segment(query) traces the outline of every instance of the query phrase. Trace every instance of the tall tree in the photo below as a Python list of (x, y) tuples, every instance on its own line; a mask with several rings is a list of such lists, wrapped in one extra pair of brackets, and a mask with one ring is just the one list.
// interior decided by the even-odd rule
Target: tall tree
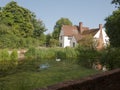
[(4, 7), (3, 6), (2, 12), (0, 16), (1, 16), (0, 18), (1, 22), (9, 26), (13, 27), (13, 29), (12, 29), (14, 33), (15, 34), (19, 36), (27, 37), (32, 35), (34, 27), (33, 26), (31, 22), (31, 20), (32, 16), (30, 11), (29, 10), (22, 7), (18, 6), (16, 2), (13, 1), (9, 3)]
[(59, 39), (59, 36), (62, 25), (72, 25), (72, 22), (67, 18), (60, 18), (56, 23), (55, 27), (54, 25), (54, 30), (52, 34), (53, 38), (57, 40)]
[(117, 5), (115, 6), (119, 8), (120, 6), (120, 0), (112, 0), (112, 2), (110, 3)]
[(0, 8), (0, 22), (12, 27), (13, 27), (13, 32), (19, 36), (27, 37), (30, 36), (34, 35), (32, 36), (36, 37), (40, 37), (40, 34), (44, 34), (42, 33), (46, 31), (45, 26), (42, 21), (43, 20), (37, 20), (35, 14), (30, 11), (27, 9), (17, 5), (17, 3), (13, 1), (12, 1), (5, 6), (6, 7)]
[[(120, 47), (120, 41), (119, 43), (120, 39), (120, 10), (118, 7), (118, 10), (114, 11), (113, 11), (112, 15), (108, 16), (105, 20), (106, 21), (105, 25), (107, 32), (108, 35), (110, 39), (110, 45), (114, 47)], [(117, 0), (112, 0), (115, 1)], [(120, 0), (117, 1), (119, 2)]]
[(10, 2), (4, 7), (0, 7), (0, 48), (13, 47), (13, 48), (18, 47), (24, 47), (33, 46), (37, 46), (45, 42), (45, 37), (44, 33), (46, 30), (45, 26), (42, 21), (43, 20), (40, 20), (36, 19), (36, 18), (35, 14), (30, 11), (29, 10), (18, 5), (17, 4), (16, 2), (12, 1)]
[(45, 27), (45, 26), (42, 21), (43, 20), (38, 20), (34, 18), (33, 19), (32, 21), (34, 29), (33, 33), (33, 37), (39, 39), (43, 33), (47, 30)]

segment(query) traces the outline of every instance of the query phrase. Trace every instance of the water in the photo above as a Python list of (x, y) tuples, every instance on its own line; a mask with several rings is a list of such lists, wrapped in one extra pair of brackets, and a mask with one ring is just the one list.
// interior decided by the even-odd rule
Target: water
[(41, 69), (46, 69), (50, 67), (51, 66), (47, 63), (43, 63), (45, 64), (40, 64), (39, 67)]

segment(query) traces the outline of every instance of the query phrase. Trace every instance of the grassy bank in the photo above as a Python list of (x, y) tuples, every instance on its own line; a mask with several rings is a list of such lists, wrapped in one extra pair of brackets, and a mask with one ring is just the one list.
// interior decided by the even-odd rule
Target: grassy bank
[[(17, 67), (14, 71), (14, 72), (5, 76), (1, 76), (0, 79), (0, 90), (32, 90), (39, 87), (46, 87), (46, 86), (54, 84), (60, 82), (64, 81), (69, 80), (80, 78), (97, 73), (97, 71), (83, 67), (82, 66), (77, 64), (76, 60), (61, 60), (60, 62), (56, 62), (55, 59), (50, 60), (46, 59), (47, 60), (40, 59), (36, 59), (38, 60), (27, 60), (20, 62), (19, 63)], [(45, 63), (49, 64), (49, 68), (44, 69), (38, 68), (43, 64), (47, 64)]]
[(38, 58), (43, 59), (53, 59), (57, 58), (64, 59), (77, 58), (78, 53), (76, 49), (74, 48), (68, 48), (70, 47), (64, 48), (38, 48), (40, 49), (36, 48), (38, 49), (32, 47), (31, 49), (30, 47), (25, 55), (27, 59), (33, 59), (34, 57), (34, 59)]

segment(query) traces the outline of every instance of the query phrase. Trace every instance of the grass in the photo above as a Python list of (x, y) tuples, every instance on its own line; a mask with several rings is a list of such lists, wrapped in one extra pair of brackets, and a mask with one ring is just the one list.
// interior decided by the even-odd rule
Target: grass
[[(36, 88), (40, 88), (55, 84), (61, 82), (69, 80), (71, 80), (85, 77), (86, 76), (91, 75), (99, 72), (92, 69), (89, 69), (81, 66), (76, 63), (76, 60), (63, 60), (59, 62), (57, 62), (54, 60), (27, 60), (22, 62), (19, 64), (14, 73), (3, 76), (0, 77), (0, 90), (32, 90)], [(39, 66), (40, 64), (44, 64), (47, 63), (51, 66), (49, 68), (45, 69), (40, 69)]]
[(33, 48), (29, 48), (29, 49), (25, 55), (25, 56), (28, 60), (29, 57), (30, 59), (33, 58), (31, 59), (35, 58), (33, 59), (37, 58), (44, 59), (44, 58), (51, 59), (59, 58), (63, 59), (67, 58), (65, 59), (76, 58), (77, 58), (78, 54), (77, 50), (74, 48), (66, 47), (68, 48), (56, 48), (58, 47), (54, 48), (41, 48), (37, 49), (32, 47)]

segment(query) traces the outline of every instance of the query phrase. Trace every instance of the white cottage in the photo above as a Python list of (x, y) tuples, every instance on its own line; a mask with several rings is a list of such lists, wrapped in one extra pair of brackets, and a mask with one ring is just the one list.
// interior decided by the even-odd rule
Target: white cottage
[(94, 41), (97, 41), (98, 43), (96, 46), (96, 48), (102, 48), (107, 46), (109, 42), (109, 38), (106, 33), (102, 26), (102, 24), (99, 24), (99, 28), (94, 29), (90, 29), (87, 27), (83, 27), (82, 21), (81, 23), (80, 21), (79, 26), (75, 26), (65, 25), (62, 26), (59, 38), (59, 42), (61, 47), (67, 47), (67, 46), (71, 47), (75, 47), (78, 43), (79, 42), (80, 44), (80, 40), (84, 37), (87, 37), (88, 35), (92, 35), (94, 39)]

